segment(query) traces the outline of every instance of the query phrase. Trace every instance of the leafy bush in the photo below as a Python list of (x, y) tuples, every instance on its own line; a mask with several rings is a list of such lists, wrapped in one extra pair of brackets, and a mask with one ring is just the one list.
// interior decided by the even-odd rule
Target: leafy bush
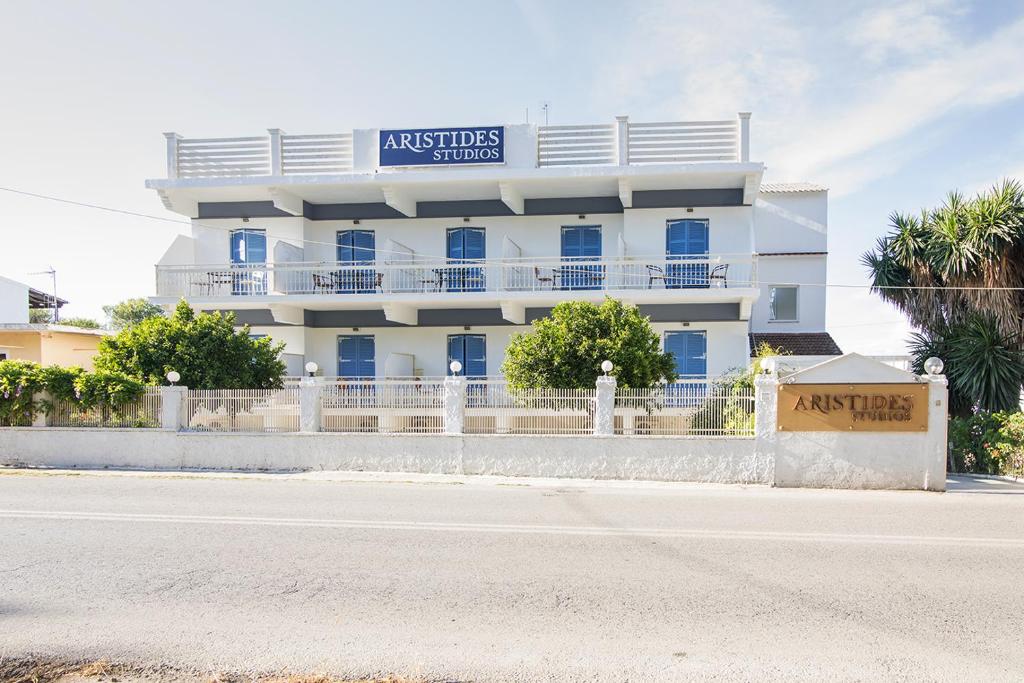
[(100, 342), (98, 354), (94, 362), (98, 371), (120, 373), (152, 385), (164, 385), (166, 373), (173, 369), (181, 375), (181, 384), (196, 389), (265, 389), (282, 387), (285, 364), (278, 358), (285, 345), (273, 343), (269, 338), (251, 339), (247, 325), (236, 331), (234, 314), (195, 313), (185, 301), (180, 301), (172, 317), (149, 317)]
[(19, 360), (1, 360), (0, 365), (0, 426), (30, 426), (35, 415), (34, 393), (39, 390), (38, 365), (29, 361)]
[(948, 435), (952, 465), (955, 471), (988, 474), (997, 474), (1024, 477), (1024, 412), (979, 412), (966, 417), (954, 417), (949, 420)]
[(515, 335), (507, 348), (502, 370), (511, 389), (541, 388), (592, 389), (598, 376), (602, 374), (600, 364), (609, 359), (615, 366), (612, 373), (622, 388), (649, 388), (663, 380), (675, 381), (674, 357), (660, 349), (660, 339), (651, 327), (648, 319), (640, 315), (637, 307), (624, 305), (621, 301), (606, 298), (601, 305), (580, 301), (566, 301), (555, 306), (549, 317), (535, 321), (531, 332)]

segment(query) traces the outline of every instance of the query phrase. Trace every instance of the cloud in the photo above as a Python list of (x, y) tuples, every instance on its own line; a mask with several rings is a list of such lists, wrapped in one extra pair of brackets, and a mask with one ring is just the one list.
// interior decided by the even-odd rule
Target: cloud
[(901, 57), (916, 57), (937, 52), (959, 43), (953, 22), (963, 16), (963, 8), (947, 0), (908, 0), (865, 11), (853, 24), (848, 39), (851, 45), (862, 50), (866, 57), (875, 62)]

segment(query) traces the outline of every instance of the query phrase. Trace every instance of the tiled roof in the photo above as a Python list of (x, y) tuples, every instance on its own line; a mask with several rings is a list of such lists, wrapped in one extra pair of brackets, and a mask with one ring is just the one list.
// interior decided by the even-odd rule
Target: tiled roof
[(749, 333), (751, 356), (753, 357), (756, 350), (761, 344), (766, 343), (775, 348), (781, 348), (786, 354), (801, 356), (842, 355), (841, 351), (828, 332), (818, 332), (816, 333)]
[(813, 183), (803, 182), (771, 182), (767, 183), (763, 183), (760, 188), (760, 192), (765, 193), (781, 193), (804, 192), (813, 192), (828, 191), (827, 187)]

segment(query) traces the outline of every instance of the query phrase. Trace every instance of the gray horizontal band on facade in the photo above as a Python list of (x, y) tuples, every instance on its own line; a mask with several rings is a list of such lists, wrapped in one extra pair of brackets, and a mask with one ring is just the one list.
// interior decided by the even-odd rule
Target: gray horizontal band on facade
[[(650, 318), (651, 322), (706, 322), (739, 321), (739, 303), (708, 303), (704, 304), (661, 304), (639, 305), (640, 313)], [(418, 327), (471, 326), (511, 326), (512, 324), (501, 316), (500, 308), (451, 309), (419, 309)], [(385, 327), (416, 329), (410, 326), (386, 320), (382, 310), (366, 309), (367, 310), (304, 311), (304, 327), (315, 328)], [(288, 324), (276, 322), (268, 309), (223, 311), (235, 313), (238, 324), (262, 327), (294, 327)], [(527, 325), (550, 314), (551, 307), (526, 308), (526, 319)]]
[[(743, 206), (743, 189), (680, 189), (667, 190), (633, 191), (633, 208), (673, 208)], [(620, 198), (616, 196), (537, 198), (524, 200), (525, 215), (616, 214), (624, 211)], [(350, 220), (407, 219), (405, 215), (382, 202), (334, 204), (313, 204), (303, 201), (303, 216), (310, 220)], [(502, 200), (421, 201), (417, 203), (417, 218), (442, 218), (508, 216), (515, 215)], [(288, 213), (275, 207), (271, 200), (231, 202), (199, 202), (197, 219), (293, 217)]]

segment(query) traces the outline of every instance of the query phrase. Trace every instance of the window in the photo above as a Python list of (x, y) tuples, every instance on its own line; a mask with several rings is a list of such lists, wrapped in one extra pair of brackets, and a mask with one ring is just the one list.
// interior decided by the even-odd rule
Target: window
[(487, 372), (486, 359), (486, 339), (485, 335), (468, 334), (448, 335), (448, 363), (447, 374), (451, 374), (450, 366), (451, 362), (457, 360), (462, 364), (462, 375), (471, 378), (480, 378), (485, 377)]
[[(450, 228), (447, 232), (447, 256), (450, 263), (476, 263), (486, 258), (485, 234), (484, 228)], [(480, 266), (449, 267), (443, 270), (443, 279), (449, 292), (484, 291), (485, 287), (484, 269)]]
[[(336, 249), (337, 261), (344, 266), (359, 265), (373, 265), (375, 260), (375, 233), (371, 230), (346, 230), (336, 232)], [(335, 281), (326, 283), (326, 288), (341, 293), (373, 293), (377, 286), (375, 269), (369, 268), (343, 268), (337, 272)], [(325, 283), (321, 280), (313, 283), (318, 288), (323, 288)]]
[(592, 262), (588, 265), (578, 265), (564, 264), (560, 267), (559, 278), (561, 288), (571, 290), (586, 290), (601, 289), (604, 277), (604, 267), (591, 263), (600, 260), (602, 253), (602, 237), (601, 226), (563, 226), (561, 233), (561, 261), (579, 261)]
[(709, 245), (709, 220), (684, 219), (668, 221), (666, 231), (666, 267), (664, 275), (665, 287), (669, 289), (682, 288), (709, 288), (708, 265), (703, 263), (673, 263), (673, 261), (683, 260), (706, 259)]
[(797, 310), (798, 294), (798, 286), (777, 286), (771, 288), (769, 298), (769, 321), (783, 321), (794, 322), (798, 320)]
[(338, 376), (347, 379), (372, 379), (376, 376), (375, 361), (375, 339), (373, 335), (340, 335), (338, 339)]
[(700, 404), (706, 392), (707, 364), (707, 346), (706, 331), (682, 331), (678, 332), (665, 332), (664, 350), (673, 354), (675, 361), (675, 370), (679, 381), (666, 387), (666, 405), (673, 407), (686, 407)]
[(6, 360), (7, 358), (7, 353), (3, 352), (0, 352), (0, 361)]
[(266, 272), (265, 268), (267, 251), (265, 230), (247, 229), (231, 230), (230, 237), (230, 260), (232, 265), (231, 282), (233, 295), (261, 295), (266, 293)]

